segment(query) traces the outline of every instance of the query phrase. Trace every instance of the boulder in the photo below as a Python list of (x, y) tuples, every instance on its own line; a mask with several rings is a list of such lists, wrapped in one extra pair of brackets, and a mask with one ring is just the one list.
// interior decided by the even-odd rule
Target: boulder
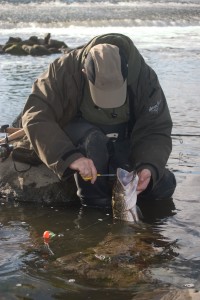
[(10, 44), (19, 43), (23, 40), (19, 37), (9, 37), (8, 42), (7, 40), (6, 44)]
[(5, 53), (8, 54), (21, 56), (19, 55), (27, 55), (27, 53), (21, 46), (17, 44), (14, 44), (10, 46), (5, 49)]
[(38, 56), (56, 54), (65, 52), (66, 54), (69, 48), (63, 41), (52, 39), (51, 38), (51, 33), (47, 33), (44, 38), (39, 38), (36, 36), (32, 36), (28, 39), (27, 40), (23, 40), (19, 37), (9, 37), (8, 41), (3, 45), (0, 45), (0, 54), (5, 54), (3, 53), (14, 55), (27, 55)]
[[(52, 48), (48, 48), (48, 52), (49, 50), (50, 54), (54, 54), (63, 53), (62, 49)], [(66, 51), (65, 53), (67, 53)]]
[(28, 41), (29, 41), (34, 45), (35, 44), (39, 44), (39, 40), (37, 36), (31, 36)]
[(3, 49), (3, 45), (0, 45), (0, 54), (3, 54), (4, 53)]
[(52, 48), (58, 48), (56, 49), (64, 48), (68, 48), (68, 47), (64, 42), (52, 39), (49, 39), (48, 45)]
[(76, 195), (76, 188), (73, 177), (69, 180), (64, 182), (60, 181), (56, 175), (43, 164), (36, 166), (32, 166), (28, 164), (18, 162), (14, 162), (11, 155), (0, 164), (0, 201), (7, 201), (14, 200), (22, 202), (32, 202), (44, 204), (48, 205), (55, 204), (59, 205), (64, 204), (72, 204), (79, 203), (78, 197)]
[(41, 45), (36, 45), (36, 44), (32, 46), (27, 45), (23, 45), (22, 48), (27, 54), (34, 56), (39, 56), (48, 55), (52, 54), (51, 51), (50, 51), (45, 47)]
[(31, 46), (38, 45), (43, 45), (45, 44), (44, 39), (40, 38), (39, 38), (36, 36), (32, 36), (28, 39), (20, 42), (20, 45), (27, 45)]
[(44, 44), (48, 44), (51, 37), (51, 34), (49, 33), (47, 33), (44, 38)]

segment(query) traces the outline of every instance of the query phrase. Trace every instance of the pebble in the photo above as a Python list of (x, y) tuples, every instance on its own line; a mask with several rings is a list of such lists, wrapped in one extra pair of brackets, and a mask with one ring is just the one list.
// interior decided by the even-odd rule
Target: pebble
[(19, 283), (15, 285), (18, 287), (21, 287), (23, 285)]
[(194, 288), (194, 284), (190, 283), (183, 285), (188, 288)]

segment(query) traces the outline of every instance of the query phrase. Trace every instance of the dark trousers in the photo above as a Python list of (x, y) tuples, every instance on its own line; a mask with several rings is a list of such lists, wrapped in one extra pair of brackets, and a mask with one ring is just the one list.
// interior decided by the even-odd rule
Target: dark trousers
[[(101, 129), (90, 124), (81, 119), (81, 120), (73, 122), (64, 130), (74, 143), (85, 156), (93, 160), (93, 161), (98, 173), (102, 174), (113, 173), (115, 174), (118, 167), (130, 170), (134, 168), (130, 164), (129, 159), (130, 143), (129, 139), (125, 139), (113, 140), (108, 138), (105, 133), (103, 133)], [(84, 181), (80, 175), (76, 172), (75, 179), (77, 187), (77, 193), (83, 205), (102, 207), (111, 207), (112, 187), (113, 183), (116, 178), (106, 177), (98, 177), (95, 183), (93, 184), (89, 181)], [(159, 182), (155, 185), (153, 189), (149, 188), (138, 196), (138, 199), (165, 199), (171, 197), (176, 187), (176, 182), (174, 174), (167, 169), (166, 169), (163, 176)]]

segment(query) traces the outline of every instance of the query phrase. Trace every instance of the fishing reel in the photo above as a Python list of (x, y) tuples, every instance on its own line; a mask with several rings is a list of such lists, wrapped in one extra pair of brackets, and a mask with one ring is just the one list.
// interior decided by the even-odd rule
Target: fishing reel
[(4, 144), (0, 144), (0, 157), (1, 161), (3, 161), (8, 158), (13, 149), (13, 145), (11, 145), (7, 143), (2, 143)]
[(10, 126), (8, 125), (4, 125), (0, 127), (0, 131), (1, 133), (5, 133), (5, 143), (1, 143), (0, 146), (0, 158), (1, 162), (2, 162), (9, 157), (9, 156), (13, 149), (13, 145), (8, 144), (8, 139), (6, 129)]

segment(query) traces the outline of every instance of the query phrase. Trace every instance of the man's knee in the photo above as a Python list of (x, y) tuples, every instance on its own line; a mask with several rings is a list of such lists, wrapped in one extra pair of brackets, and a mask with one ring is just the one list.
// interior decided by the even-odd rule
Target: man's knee
[(107, 136), (100, 130), (98, 129), (94, 129), (89, 132), (88, 133), (80, 147), (87, 157), (93, 160), (93, 161), (98, 173), (102, 172), (107, 173), (108, 171), (108, 167), (109, 155), (107, 146), (108, 140)]
[(78, 117), (74, 119), (63, 128), (64, 131), (70, 139), (75, 146), (77, 146), (83, 143), (85, 139), (89, 134), (95, 130), (99, 130), (100, 132), (100, 129), (94, 125), (82, 118)]
[(154, 196), (155, 194), (155, 198), (161, 199), (165, 199), (170, 198), (173, 194), (175, 190), (176, 186), (176, 179), (173, 173), (167, 169), (166, 168), (163, 176), (161, 179), (153, 189), (152, 192)]

